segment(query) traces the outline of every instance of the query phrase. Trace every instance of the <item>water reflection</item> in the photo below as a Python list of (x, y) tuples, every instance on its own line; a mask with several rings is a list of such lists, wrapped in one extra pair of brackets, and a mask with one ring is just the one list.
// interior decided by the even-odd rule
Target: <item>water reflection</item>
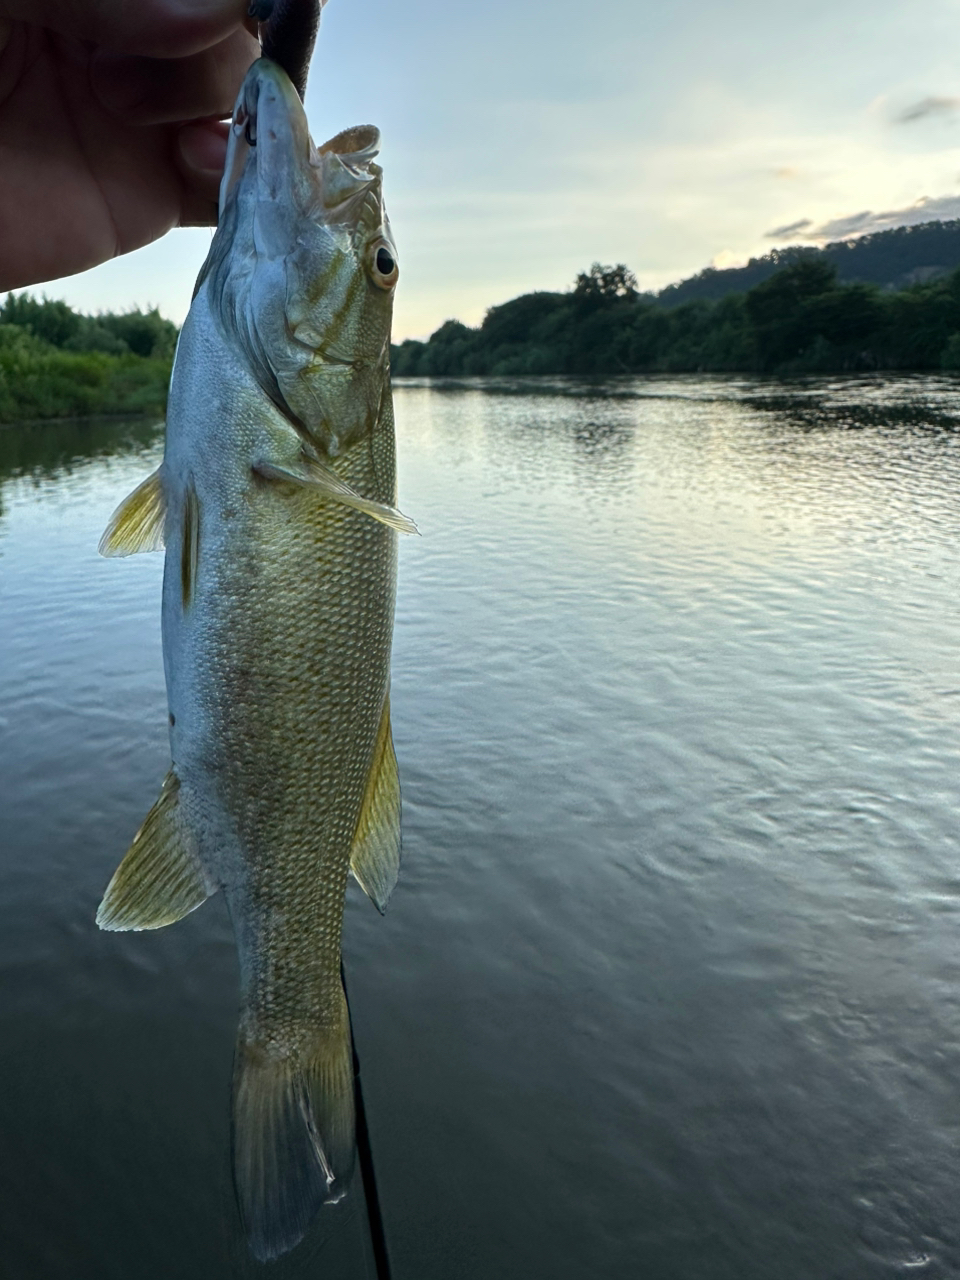
[[(396, 1280), (669, 1276), (738, 1280), (960, 1273), (958, 1084), (960, 1077), (960, 838), (960, 511), (960, 387), (944, 379), (664, 379), (412, 381), (397, 386), (402, 502), (424, 533), (403, 543), (392, 710), (405, 799), (404, 875), (385, 920), (351, 895), (346, 928), (347, 968)], [(228, 922), (217, 899), (171, 930), (108, 939), (92, 926), (97, 897), (160, 784), (167, 753), (158, 635), (159, 557), (98, 561), (95, 544), (110, 511), (159, 459), (159, 426), (112, 424), (3, 430), (1, 780), (6, 824), (0, 855), (0, 1210), (7, 1268), (36, 1280), (251, 1276), (231, 1207), (227, 1113), (237, 979)], [(277, 1273), (340, 1280), (370, 1273), (357, 1197)]]
[(92, 418), (88, 419), (26, 424), (0, 427), (0, 481), (13, 476), (35, 475), (50, 477), (62, 472), (68, 474), (74, 464), (92, 459), (141, 451), (150, 447), (163, 437), (163, 422), (149, 419)]

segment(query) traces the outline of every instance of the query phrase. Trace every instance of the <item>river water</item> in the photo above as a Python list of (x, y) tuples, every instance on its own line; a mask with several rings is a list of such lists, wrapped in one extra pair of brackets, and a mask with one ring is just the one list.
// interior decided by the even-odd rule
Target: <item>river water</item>
[[(606, 382), (406, 382), (396, 387), (402, 505), (424, 536), (402, 542), (392, 712), (404, 792), (404, 871), (386, 918), (350, 890), (344, 954), (394, 1280), (634, 1280), (817, 1280), (960, 1275), (960, 384), (927, 378), (771, 382), (701, 377)], [(160, 556), (98, 560), (95, 544), (113, 506), (159, 461), (159, 424), (91, 423), (0, 429), (0, 1274), (19, 1280), (214, 1280), (261, 1274), (240, 1239), (229, 1173), (229, 1096), (238, 979), (228, 919), (219, 898), (171, 929), (142, 935), (102, 935), (92, 922), (101, 891), (156, 793), (168, 763), (159, 633)], [(374, 1275), (359, 1184), (292, 1256), (262, 1274), (348, 1280)]]

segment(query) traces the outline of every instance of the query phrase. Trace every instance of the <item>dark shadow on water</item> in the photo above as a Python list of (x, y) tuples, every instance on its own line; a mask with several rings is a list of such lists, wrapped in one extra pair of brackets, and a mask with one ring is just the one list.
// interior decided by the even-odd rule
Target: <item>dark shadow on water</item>
[(429, 377), (400, 377), (392, 379), (395, 390), (424, 389), (442, 393), (480, 392), (500, 396), (560, 396), (639, 399), (746, 401), (764, 400), (772, 406), (793, 404), (798, 400), (881, 396), (888, 403), (908, 396), (925, 403), (945, 398), (943, 392), (960, 397), (960, 379), (911, 374), (878, 376), (861, 374), (827, 377), (808, 375), (788, 377), (754, 374), (683, 374), (657, 373), (644, 375), (596, 376), (556, 375)]
[(65, 472), (69, 474), (77, 464), (101, 457), (142, 452), (162, 440), (164, 423), (156, 418), (125, 418), (109, 417), (33, 422), (0, 426), (0, 481), (27, 475), (50, 477)]
[[(731, 374), (690, 375), (654, 374), (645, 376), (601, 377), (552, 376), (395, 378), (395, 390), (424, 389), (443, 394), (481, 393), (498, 397), (517, 397), (644, 401), (689, 401), (701, 404), (739, 404), (763, 414), (769, 414), (804, 431), (914, 428), (924, 433), (954, 433), (960, 426), (960, 380), (909, 374), (898, 376), (853, 375), (827, 378), (811, 376), (779, 377)], [(590, 440), (592, 424), (588, 420), (577, 434), (578, 445)], [(956, 406), (943, 407), (944, 399), (956, 398)]]
[(955, 433), (960, 427), (960, 414), (946, 413), (923, 403), (861, 404), (832, 404), (823, 398), (798, 399), (795, 395), (753, 397), (745, 401), (749, 408), (760, 413), (772, 415), (780, 422), (786, 421), (803, 431), (872, 430), (911, 428), (927, 434)]
[(588, 420), (578, 425), (574, 432), (574, 441), (578, 451), (587, 460), (600, 460), (624, 453), (633, 442), (633, 430), (621, 423), (607, 423)]

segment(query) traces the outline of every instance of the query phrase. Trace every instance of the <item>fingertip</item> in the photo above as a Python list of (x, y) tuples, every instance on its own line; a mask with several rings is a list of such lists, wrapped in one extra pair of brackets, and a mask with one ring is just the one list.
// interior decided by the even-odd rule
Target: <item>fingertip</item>
[(229, 127), (227, 123), (217, 120), (191, 122), (181, 127), (178, 136), (179, 155), (181, 163), (186, 173), (201, 176), (214, 175), (218, 184), (225, 164)]
[(191, 198), (190, 203), (193, 212), (192, 223), (197, 211), (202, 209), (201, 224), (215, 222), (220, 183), (226, 156), (228, 125), (219, 121), (198, 121), (179, 128), (176, 145), (178, 165), (184, 178)]

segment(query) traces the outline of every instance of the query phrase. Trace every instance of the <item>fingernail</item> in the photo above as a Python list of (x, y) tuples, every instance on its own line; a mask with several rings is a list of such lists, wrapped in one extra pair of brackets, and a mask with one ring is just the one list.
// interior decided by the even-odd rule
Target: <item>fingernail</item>
[(198, 173), (213, 173), (219, 175), (224, 167), (227, 143), (227, 126), (217, 121), (201, 121), (184, 126), (179, 132), (179, 145), (182, 161), (187, 168)]

